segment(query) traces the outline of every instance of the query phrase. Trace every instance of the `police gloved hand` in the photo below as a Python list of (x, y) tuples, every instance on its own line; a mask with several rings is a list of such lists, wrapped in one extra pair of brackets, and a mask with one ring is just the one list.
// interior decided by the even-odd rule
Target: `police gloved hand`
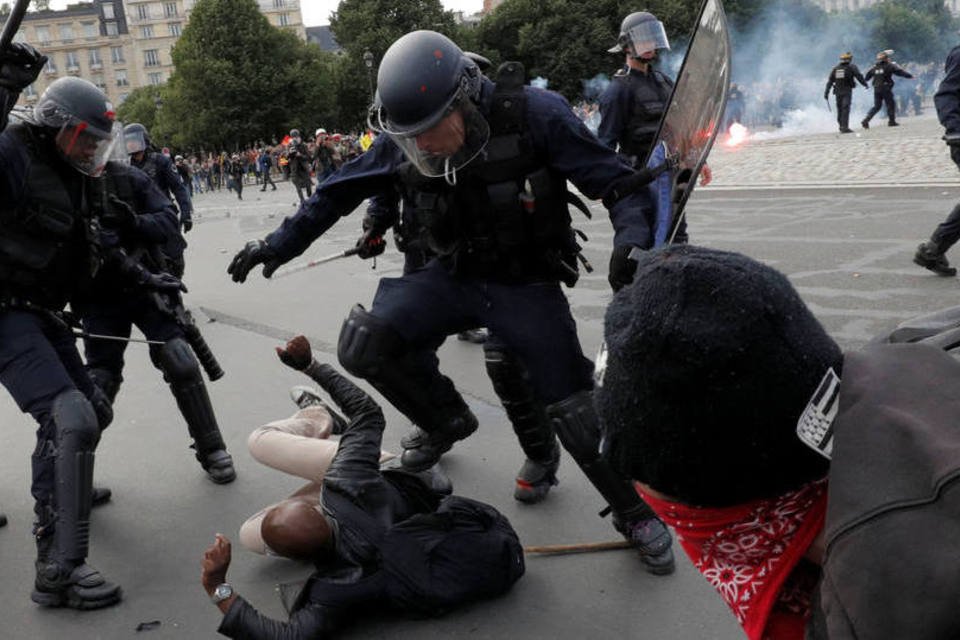
[(110, 194), (108, 200), (109, 206), (101, 217), (101, 222), (104, 227), (111, 230), (131, 231), (136, 230), (139, 225), (139, 218), (131, 205), (114, 194)]
[(824, 95), (823, 96), (824, 100), (828, 100), (829, 98), (829, 91), (825, 91)]
[(947, 133), (942, 138), (950, 148), (951, 158), (960, 169), (960, 133)]
[(186, 217), (181, 217), (180, 223), (182, 228), (183, 234), (188, 232), (193, 228), (192, 218)]
[(614, 247), (609, 263), (608, 280), (614, 292), (618, 291), (623, 287), (633, 282), (637, 267), (637, 261), (628, 255), (637, 247), (630, 245), (622, 245)]
[(377, 218), (373, 216), (368, 215), (364, 217), (362, 224), (363, 234), (356, 244), (358, 250), (357, 255), (362, 259), (367, 259), (375, 257), (384, 253), (386, 246), (386, 242), (383, 236), (386, 230)]
[(140, 283), (143, 287), (160, 291), (175, 292), (179, 291), (184, 293), (188, 292), (186, 286), (177, 278), (171, 274), (164, 272), (154, 273), (144, 270), (145, 274)]
[(33, 47), (25, 43), (13, 43), (0, 53), (0, 87), (18, 93), (35, 81), (48, 59)]
[(263, 277), (269, 278), (282, 262), (272, 249), (262, 240), (255, 240), (247, 243), (243, 249), (236, 254), (228, 267), (227, 272), (231, 275), (234, 282), (245, 282), (247, 275), (253, 267), (259, 264), (264, 264)]

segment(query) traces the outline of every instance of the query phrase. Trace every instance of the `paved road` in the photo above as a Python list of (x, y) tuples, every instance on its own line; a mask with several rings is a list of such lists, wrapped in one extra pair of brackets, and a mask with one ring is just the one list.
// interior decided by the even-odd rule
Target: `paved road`
[[(294, 189), (285, 183), (277, 193), (246, 190), (243, 203), (226, 193), (199, 196), (199, 222), (189, 236), (187, 301), (204, 323), (202, 329), (228, 375), (209, 387), (240, 476), (232, 486), (220, 487), (207, 482), (188, 450), (186, 430), (158, 373), (151, 368), (145, 349), (132, 346), (114, 423), (104, 435), (97, 461), (97, 480), (114, 489), (114, 502), (94, 512), (91, 560), (126, 588), (126, 599), (119, 607), (92, 613), (39, 610), (28, 601), (33, 553), (30, 537), (29, 456), (33, 447), (33, 427), (4, 394), (0, 394), (1, 503), (12, 523), (0, 532), (0, 557), (6, 578), (0, 582), (0, 636), (13, 639), (58, 638), (213, 638), (219, 617), (198, 586), (200, 552), (217, 531), (233, 536), (248, 514), (294, 490), (300, 483), (255, 463), (245, 450), (245, 438), (255, 426), (293, 412), (286, 389), (306, 380), (279, 364), (272, 347), (296, 332), (310, 336), (323, 360), (331, 361), (339, 325), (353, 303), (371, 301), (378, 277), (398, 275), (401, 261), (392, 248), (371, 270), (371, 263), (348, 259), (272, 283), (255, 276), (243, 287), (229, 282), (224, 271), (229, 258), (246, 240), (263, 236), (294, 210)], [(960, 197), (960, 187), (900, 189), (813, 189), (759, 190), (707, 189), (695, 193), (689, 208), (691, 235), (700, 244), (746, 252), (787, 272), (813, 310), (845, 348), (855, 348), (909, 316), (959, 303), (957, 280), (935, 277), (909, 263), (914, 247)], [(528, 559), (528, 574), (505, 599), (478, 604), (433, 622), (375, 618), (361, 621), (346, 637), (405, 638), (532, 638), (635, 637), (730, 640), (741, 637), (737, 625), (716, 596), (684, 558), (674, 577), (648, 577), (630, 551), (584, 556)], [(602, 504), (568, 457), (563, 460), (559, 485), (544, 504), (526, 508), (511, 500), (512, 478), (523, 460), (484, 374), (480, 348), (450, 340), (441, 351), (442, 367), (464, 392), (480, 420), (480, 431), (444, 459), (458, 492), (489, 501), (509, 515), (526, 544), (614, 540), (610, 524), (594, 516)], [(568, 293), (587, 353), (594, 354), (600, 342), (602, 314), (610, 296), (605, 277), (611, 232), (603, 211), (594, 206), (595, 220), (579, 224), (591, 238), (586, 255), (598, 269)], [(282, 615), (275, 585), (302, 579), (309, 571), (289, 561), (259, 558), (238, 549), (229, 578), (241, 593), (274, 615)], [(313, 257), (350, 247), (358, 233), (359, 215), (343, 221), (307, 252)], [(390, 408), (384, 446), (395, 449), (408, 424)], [(138, 622), (160, 621), (156, 630), (135, 633)], [(721, 176), (728, 166), (718, 154), (714, 167)]]

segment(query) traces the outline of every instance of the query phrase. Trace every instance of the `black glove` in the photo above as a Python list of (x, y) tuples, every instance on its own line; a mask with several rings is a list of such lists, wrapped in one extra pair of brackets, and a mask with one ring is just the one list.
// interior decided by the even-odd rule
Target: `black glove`
[(106, 229), (114, 230), (118, 230), (126, 232), (135, 231), (139, 225), (138, 217), (131, 205), (114, 194), (110, 194), (108, 200), (109, 206), (105, 212), (101, 217), (101, 222)]
[(0, 87), (18, 93), (35, 81), (48, 59), (33, 47), (25, 43), (13, 43), (0, 53)]
[(236, 254), (228, 267), (227, 272), (231, 275), (234, 282), (245, 282), (247, 276), (251, 269), (258, 264), (264, 264), (263, 277), (269, 278), (282, 262), (272, 249), (262, 240), (255, 240), (247, 243), (243, 249)]
[(828, 100), (829, 98), (829, 91), (825, 92), (823, 96), (824, 100)]
[(960, 169), (960, 133), (947, 133), (942, 138), (949, 147), (951, 158)]
[(383, 236), (386, 231), (385, 227), (377, 217), (368, 214), (364, 218), (362, 222), (363, 235), (358, 240), (355, 246), (360, 250), (356, 254), (362, 259), (369, 259), (380, 255), (385, 252), (386, 242)]
[(183, 233), (187, 233), (192, 229), (193, 225), (191, 218), (187, 218), (181, 217), (181, 221), (180, 221)]
[(634, 278), (637, 267), (637, 261), (629, 257), (630, 252), (636, 248), (632, 245), (623, 245), (614, 247), (609, 263), (608, 280), (614, 292), (619, 291), (622, 287), (632, 283)]
[(164, 272), (154, 273), (144, 270), (144, 274), (140, 282), (142, 286), (149, 289), (154, 289), (163, 292), (187, 292), (186, 286), (177, 278), (171, 274)]

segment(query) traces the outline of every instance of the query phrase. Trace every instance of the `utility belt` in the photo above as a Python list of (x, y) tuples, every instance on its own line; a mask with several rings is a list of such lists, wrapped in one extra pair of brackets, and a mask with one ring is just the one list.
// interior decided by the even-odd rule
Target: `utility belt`
[(37, 303), (31, 300), (13, 295), (0, 294), (0, 313), (11, 311), (26, 311), (40, 316), (66, 331), (81, 327), (79, 320), (70, 312), (63, 309), (55, 310)]

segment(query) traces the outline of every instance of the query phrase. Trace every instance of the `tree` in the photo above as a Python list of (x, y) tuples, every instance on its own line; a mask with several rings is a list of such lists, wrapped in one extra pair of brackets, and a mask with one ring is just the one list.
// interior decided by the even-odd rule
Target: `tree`
[(144, 125), (152, 133), (155, 127), (158, 104), (158, 100), (162, 100), (162, 88), (155, 86), (139, 87), (132, 91), (127, 98), (117, 109), (117, 119), (126, 124), (136, 122)]
[[(925, 61), (942, 59), (949, 47), (942, 32), (937, 28), (939, 12), (923, 13), (897, 2), (887, 0), (861, 12), (867, 28), (872, 34), (873, 40), (879, 44), (878, 49), (894, 49), (897, 53), (897, 58), (903, 60)], [(915, 3), (923, 8), (923, 4)], [(955, 24), (948, 20), (947, 24)]]
[(191, 14), (190, 20), (172, 52), (175, 69), (162, 93), (163, 107), (158, 114), (154, 136), (178, 148), (235, 149), (258, 140), (269, 140), (293, 126), (304, 128), (315, 123), (297, 120), (309, 113), (332, 114), (331, 61), (323, 52), (315, 51), (291, 33), (273, 27), (259, 10), (255, 0), (198, 0)]

